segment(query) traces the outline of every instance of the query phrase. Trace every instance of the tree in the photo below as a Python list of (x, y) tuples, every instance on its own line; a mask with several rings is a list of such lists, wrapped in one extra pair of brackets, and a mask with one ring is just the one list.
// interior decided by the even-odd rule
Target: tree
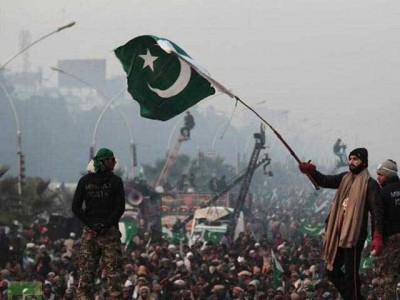
[(39, 214), (45, 213), (49, 215), (53, 213), (59, 213), (67, 217), (72, 201), (72, 194), (67, 191), (60, 188), (57, 190), (51, 190), (49, 187), (50, 180), (45, 180), (38, 177), (27, 177), (21, 196), (18, 195), (17, 186), (17, 178), (9, 176), (5, 177), (0, 177), (0, 199), (3, 208), (0, 212), (0, 218), (4, 224), (11, 224), (15, 219), (27, 226), (31, 224), (36, 219)]

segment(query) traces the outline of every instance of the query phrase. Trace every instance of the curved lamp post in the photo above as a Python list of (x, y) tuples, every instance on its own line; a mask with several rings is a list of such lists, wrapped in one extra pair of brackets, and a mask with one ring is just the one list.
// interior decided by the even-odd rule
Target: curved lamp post
[[(14, 116), (16, 124), (17, 140), (17, 163), (18, 171), (17, 169), (18, 177), (18, 195), (22, 195), (22, 180), (24, 175), (23, 172), (24, 165), (22, 149), (21, 136), (21, 132), (19, 120), (17, 112), (15, 108), (14, 103), (12, 99), (3, 84), (0, 81), (0, 87), (2, 90), (11, 106)], [(8, 59), (7, 61), (0, 66), (0, 71), (4, 69), (8, 64), (16, 58), (16, 57), (24, 52), (34, 45), (45, 39), (50, 36), (67, 28), (74, 26), (77, 23), (73, 21), (65, 25), (59, 27), (55, 30), (43, 36), (31, 43)]]
[[(93, 132), (91, 152), (93, 155), (96, 149), (96, 144), (97, 132), (99, 124), (104, 114), (111, 106), (115, 100), (119, 97), (125, 92), (126, 88), (124, 87), (119, 93), (109, 100), (109, 101), (100, 114), (96, 122), (95, 127)], [(132, 142), (132, 137), (131, 140)]]
[(26, 51), (27, 50), (34, 45), (38, 43), (48, 37), (65, 29), (73, 26), (77, 23), (73, 21), (65, 25), (59, 27), (55, 30), (43, 36), (30, 44), (15, 54), (10, 58), (2, 65), (0, 66), (0, 70), (4, 68), (13, 60), (19, 55)]
[(22, 195), (22, 188), (23, 172), (22, 167), (23, 169), (23, 157), (21, 143), (21, 135), (20, 124), (17, 112), (13, 101), (7, 90), (0, 80), (0, 87), (9, 103), (12, 109), (16, 125), (17, 151), (16, 150), (17, 156), (17, 168), (18, 172), (17, 183), (18, 195)]
[[(109, 101), (100, 114), (96, 122), (93, 133), (92, 138), (92, 145), (90, 148), (90, 158), (91, 158), (95, 155), (96, 147), (97, 130), (101, 120), (104, 114), (111, 106), (116, 99), (117, 99), (125, 92), (126, 88), (124, 87), (121, 91), (112, 98)], [(118, 110), (121, 114), (127, 126), (128, 126), (130, 138), (130, 147), (132, 162), (132, 178), (134, 178), (134, 171), (135, 163), (134, 152), (137, 146), (133, 143), (133, 139), (132, 139), (130, 126), (125, 115), (123, 114), (121, 110)]]
[[(55, 67), (51, 67), (51, 69), (67, 76), (69, 76), (91, 88), (96, 90), (101, 97), (107, 101), (109, 101), (100, 114), (96, 122), (93, 133), (92, 140), (92, 145), (90, 148), (90, 153), (89, 155), (91, 159), (94, 155), (96, 150), (96, 143), (98, 127), (102, 118), (104, 114), (112, 105), (115, 100), (122, 95), (126, 88), (124, 87), (119, 93), (109, 100), (103, 93), (86, 81), (79, 77), (62, 69)], [(128, 133), (130, 138), (130, 147), (132, 162), (132, 178), (134, 177), (135, 157), (134, 159), (136, 146), (133, 142), (132, 134), (132, 130), (130, 125), (125, 114), (116, 106), (115, 106), (117, 110), (121, 115), (128, 129)]]

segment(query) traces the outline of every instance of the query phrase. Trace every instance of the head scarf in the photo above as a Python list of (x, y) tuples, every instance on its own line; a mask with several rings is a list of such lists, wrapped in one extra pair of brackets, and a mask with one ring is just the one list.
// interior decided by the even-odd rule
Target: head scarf
[(92, 158), (88, 165), (87, 170), (87, 171), (91, 173), (95, 173), (104, 172), (105, 168), (103, 162), (105, 159), (114, 157), (114, 156), (113, 152), (109, 149), (105, 148), (102, 148), (97, 151), (96, 156)]

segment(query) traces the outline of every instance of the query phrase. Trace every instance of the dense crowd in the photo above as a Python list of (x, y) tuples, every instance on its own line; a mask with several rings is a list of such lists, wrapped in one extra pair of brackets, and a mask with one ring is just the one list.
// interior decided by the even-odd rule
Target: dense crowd
[[(124, 248), (122, 262), (123, 299), (250, 299), (339, 299), (338, 293), (326, 279), (324, 272), (325, 266), (320, 257), (323, 235), (311, 237), (298, 230), (304, 220), (313, 223), (324, 223), (331, 196), (321, 192), (318, 197), (312, 193), (287, 189), (273, 192), (253, 199), (254, 218), (260, 218), (264, 220), (266, 231), (262, 233), (254, 227), (254, 222), (249, 221), (246, 232), (242, 232), (236, 240), (230, 243), (226, 238), (216, 242), (197, 241), (192, 245), (182, 241), (174, 244), (164, 239), (153, 242), (148, 232), (138, 232)], [(78, 261), (80, 242), (80, 233), (71, 232), (67, 238), (50, 239), (43, 222), (37, 222), (25, 230), (21, 225), (10, 226), (7, 232), (3, 226), (0, 232), (0, 299), (6, 299), (9, 282), (20, 281), (28, 282), (37, 281), (41, 283), (43, 294), (42, 299), (75, 299), (78, 280)], [(362, 274), (362, 294), (367, 299), (379, 299), (381, 291), (380, 283), (372, 268)], [(96, 281), (97, 291), (96, 299), (107, 299), (104, 285), (106, 276), (104, 268), (99, 267)], [(369, 248), (365, 247), (365, 256), (369, 255)]]

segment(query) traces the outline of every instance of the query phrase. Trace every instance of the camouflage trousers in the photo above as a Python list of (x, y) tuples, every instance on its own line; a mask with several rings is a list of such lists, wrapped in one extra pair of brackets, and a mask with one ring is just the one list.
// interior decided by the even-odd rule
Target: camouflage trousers
[(384, 291), (384, 295), (383, 299), (387, 299), (392, 300), (396, 299), (396, 291), (397, 285), (400, 281), (400, 234), (395, 234), (397, 235), (390, 236), (384, 248), (382, 255), (376, 258), (375, 263), (375, 270), (379, 275), (380, 283), (382, 286)]
[(84, 226), (81, 241), (79, 261), (79, 284), (77, 292), (77, 300), (91, 300), (95, 298), (94, 295), (96, 293), (95, 280), (98, 274), (97, 272), (101, 260), (102, 266), (106, 269), (107, 280), (105, 286), (107, 293), (111, 299), (120, 299), (122, 294), (121, 271), (122, 273), (122, 251), (120, 239), (121, 235), (118, 229), (113, 227), (109, 229), (102, 235), (95, 238), (90, 238), (88, 227)]

